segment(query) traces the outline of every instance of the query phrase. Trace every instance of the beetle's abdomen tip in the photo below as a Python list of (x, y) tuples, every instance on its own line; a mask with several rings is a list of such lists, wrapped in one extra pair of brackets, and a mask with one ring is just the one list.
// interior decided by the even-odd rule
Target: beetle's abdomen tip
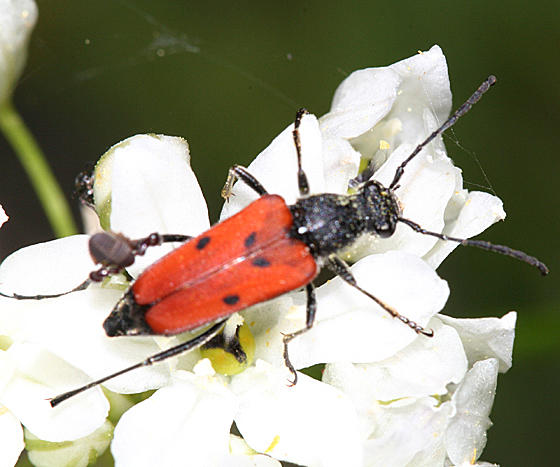
[(129, 290), (119, 301), (108, 317), (105, 320), (103, 324), (107, 336), (112, 337), (118, 336), (147, 335), (154, 334), (146, 322), (144, 317), (147, 306), (138, 305), (131, 290)]

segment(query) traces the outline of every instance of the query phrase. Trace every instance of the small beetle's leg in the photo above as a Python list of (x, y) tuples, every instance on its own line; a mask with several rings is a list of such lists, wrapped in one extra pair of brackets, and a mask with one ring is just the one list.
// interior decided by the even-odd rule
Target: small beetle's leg
[(433, 337), (433, 330), (427, 330), (415, 322), (400, 314), (395, 310), (370, 293), (359, 286), (348, 265), (341, 259), (335, 255), (331, 255), (327, 264), (332, 271), (346, 282), (373, 300), (393, 317), (398, 319), (415, 331), (418, 334), (422, 334), (429, 337)]
[(50, 399), (50, 404), (53, 408), (62, 402), (74, 396), (123, 374), (141, 367), (149, 366), (197, 347), (211, 340), (223, 327), (226, 320), (223, 320), (216, 323), (196, 337), (186, 342), (182, 343), (151, 356), (139, 363), (99, 379), (81, 387), (64, 393)]
[(130, 244), (132, 248), (132, 251), (135, 256), (143, 255), (147, 249), (152, 246), (158, 246), (164, 243), (177, 242), (185, 242), (194, 238), (191, 236), (179, 234), (165, 234), (153, 233), (147, 236), (147, 237), (135, 240), (130, 240)]
[(93, 166), (90, 166), (85, 170), (77, 175), (75, 179), (75, 184), (74, 188), (73, 197), (78, 199), (83, 204), (93, 209), (94, 208), (93, 189), (94, 181)]
[(300, 135), (299, 129), (302, 119), (304, 115), (308, 114), (308, 112), (304, 107), (297, 112), (294, 124), (294, 129), (292, 133), (296, 150), (298, 167), (298, 185), (301, 198), (309, 194), (309, 185), (307, 177), (302, 167), (302, 157)]
[(254, 176), (249, 173), (245, 167), (239, 165), (235, 165), (229, 169), (228, 177), (222, 190), (221, 195), (224, 199), (228, 200), (231, 195), (233, 185), (237, 179), (239, 179), (261, 196), (268, 194), (266, 190), (258, 180)]
[(94, 282), (102, 282), (105, 278), (118, 273), (133, 263), (136, 256), (144, 255), (148, 247), (170, 242), (184, 242), (190, 240), (191, 236), (179, 234), (163, 234), (153, 233), (141, 239), (131, 240), (123, 235), (109, 232), (100, 232), (90, 237), (89, 244), (90, 254), (94, 262), (103, 265), (98, 269), (91, 272), (86, 280), (71, 290), (56, 294), (23, 295), (15, 293), (10, 295), (0, 292), (0, 296), (20, 300), (38, 300), (56, 298), (85, 289)]
[(94, 282), (101, 282), (107, 277), (119, 273), (127, 267), (133, 264), (136, 256), (144, 255), (148, 248), (170, 242), (184, 242), (193, 238), (190, 236), (179, 234), (165, 234), (153, 233), (143, 238), (132, 240), (121, 234), (117, 234), (110, 232), (100, 232), (90, 237), (89, 246), (90, 254), (94, 262), (98, 263), (102, 265), (99, 269), (90, 273), (89, 279)]
[(306, 286), (307, 301), (306, 312), (306, 326), (303, 328), (293, 333), (285, 334), (283, 338), (284, 350), (283, 355), (285, 363), (288, 368), (293, 375), (293, 379), (290, 383), (291, 387), (297, 383), (297, 373), (289, 358), (288, 345), (291, 340), (312, 328), (315, 319), (315, 315), (317, 306), (316, 302), (315, 289), (312, 283), (311, 283)]

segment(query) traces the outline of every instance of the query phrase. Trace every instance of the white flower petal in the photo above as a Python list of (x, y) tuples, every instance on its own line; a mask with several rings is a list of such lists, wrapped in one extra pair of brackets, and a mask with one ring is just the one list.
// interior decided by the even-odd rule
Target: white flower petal
[[(467, 370), (467, 361), (461, 342), (457, 333), (452, 327), (444, 325), (435, 317), (430, 323), (434, 333), (434, 337), (430, 339), (424, 338), (417, 339), (393, 356), (378, 363), (353, 365), (354, 379), (359, 380), (356, 384), (373, 399), (384, 401), (389, 401), (407, 397), (421, 397), (439, 394), (443, 395), (447, 394), (447, 384), (452, 383), (459, 383), (462, 379)], [(341, 388), (340, 378), (347, 378), (347, 372), (353, 370), (348, 367), (349, 363), (328, 364), (323, 374), (323, 381)]]
[(23, 430), (19, 420), (6, 408), (0, 405), (0, 438), (2, 441), (2, 448), (0, 451), (0, 466), (6, 466), (6, 467), (15, 465), (24, 447)]
[(329, 365), (325, 371), (325, 378), (352, 400), (359, 416), (361, 434), (367, 439), (364, 444), (366, 461), (364, 465), (373, 466), (425, 466), (442, 465), (446, 455), (443, 436), (449, 419), (454, 413), (454, 408), (450, 402), (440, 404), (434, 397), (410, 398), (406, 397), (390, 401), (376, 401), (374, 382), (364, 378), (363, 365), (352, 365), (347, 363)]
[(367, 131), (387, 115), (396, 100), (398, 88), (402, 80), (397, 73), (389, 68), (369, 68), (354, 72), (343, 81), (336, 90), (329, 113), (320, 119), (321, 128), (324, 134), (329, 137), (351, 138), (356, 137)]
[(496, 358), (499, 363), (499, 372), (504, 373), (512, 366), (512, 357), (513, 343), (515, 335), (515, 326), (517, 314), (513, 311), (500, 318), (458, 319), (443, 315), (438, 315), (439, 319), (446, 324), (456, 329), (463, 343), (469, 362), (469, 366), (473, 366), (475, 362), (489, 358)]
[[(482, 192), (477, 191), (466, 193), (466, 190), (461, 190), (452, 197), (445, 213), (446, 225), (442, 233), (451, 236), (459, 238), (469, 238), (479, 234), (491, 225), (496, 222), (504, 219), (506, 215), (503, 209), (503, 203), (498, 197)], [(455, 242), (451, 242), (438, 240), (433, 247), (423, 258), (433, 267), (437, 268), (441, 263), (459, 244)]]
[(107, 419), (104, 424), (88, 436), (69, 442), (53, 443), (41, 440), (35, 436), (27, 429), (25, 433), (25, 444), (29, 459), (32, 464), (37, 467), (58, 467), (63, 466), (82, 467), (86, 467), (94, 464), (98, 456), (104, 452), (112, 439), (113, 429), (112, 425)]
[(23, 69), (27, 56), (27, 45), (38, 15), (37, 7), (34, 1), (30, 0), (0, 0), (0, 106), (9, 98), (13, 88)]
[[(208, 229), (209, 223), (206, 204), (196, 177), (190, 166), (190, 156), (187, 142), (182, 138), (159, 135), (136, 135), (121, 142), (111, 148), (104, 157), (112, 158), (103, 177), (108, 179), (111, 195), (111, 230), (123, 233), (131, 238), (141, 238), (153, 232), (194, 235)], [(149, 249), (145, 257), (138, 258), (130, 270), (134, 276), (148, 265), (172, 249), (170, 245)], [(102, 190), (98, 186), (98, 174), (96, 170), (96, 190)], [(96, 191), (95, 198), (98, 203), (98, 195)]]
[[(271, 142), (271, 144), (256, 157), (247, 169), (263, 186), (269, 193), (281, 195), (288, 204), (293, 204), (299, 196), (297, 170), (297, 159), (295, 146), (292, 133), (295, 124), (291, 124)], [(322, 140), (317, 120), (314, 115), (308, 114), (303, 117), (300, 128), (300, 132), (302, 156), (302, 166), (307, 176), (311, 193), (321, 193), (325, 191), (325, 181)], [(243, 208), (259, 196), (243, 182), (238, 181), (233, 188), (231, 196), (222, 209), (221, 219), (229, 217)]]
[(354, 150), (348, 141), (338, 138), (329, 138), (323, 140), (323, 156), (324, 162), (325, 184), (324, 192), (330, 193), (347, 194), (349, 181), (353, 178), (357, 176), (360, 162), (360, 154)]
[(88, 245), (89, 235), (76, 235), (42, 243), (36, 244), (16, 251), (4, 260), (0, 268), (0, 291), (5, 294), (10, 295), (14, 293), (25, 295), (52, 294), (61, 293), (72, 289), (80, 284), (88, 278), (90, 272), (96, 268), (89, 254)]
[(229, 465), (223, 461), (229, 457), (229, 432), (236, 407), (235, 399), (219, 378), (212, 376), (197, 376), (191, 373), (176, 371), (171, 385), (161, 389), (148, 399), (134, 406), (123, 415), (115, 429), (112, 451), (117, 466), (150, 467), (157, 465), (163, 467), (180, 465), (205, 466), (214, 466)]
[[(325, 135), (347, 138), (355, 138), (363, 134), (363, 141), (353, 141), (364, 156), (371, 156), (379, 146), (378, 134), (372, 141), (368, 132), (384, 118), (386, 122), (397, 118), (401, 125), (402, 132), (397, 138), (391, 138), (391, 146), (394, 147), (405, 141), (415, 141), (419, 134), (425, 134), (423, 110), (429, 109), (435, 116), (438, 121), (443, 121), (451, 110), (451, 96), (446, 61), (439, 46), (433, 46), (430, 50), (401, 61), (387, 67), (365, 69), (354, 72), (340, 84), (334, 96), (330, 112), (320, 119), (321, 129)], [(371, 146), (366, 151), (364, 145)]]
[[(121, 294), (119, 291), (93, 286), (84, 291), (74, 293), (55, 299), (36, 301), (17, 302), (19, 308), (9, 315), (10, 327), (19, 331), (10, 334), (14, 340), (39, 343), (45, 348), (87, 374), (93, 379), (103, 377), (144, 360), (148, 356), (161, 350), (152, 337), (107, 337), (102, 326), (103, 322)], [(169, 375), (169, 367), (163, 364), (135, 370), (105, 383), (108, 388), (117, 392), (139, 392), (159, 387), (166, 383)]]
[[(255, 340), (255, 360), (264, 360), (278, 368), (284, 368), (282, 333), (286, 333), (304, 326), (304, 320), (305, 310), (302, 305), (303, 294), (290, 293), (277, 298), (268, 302), (254, 306), (243, 312), (244, 320), (249, 326)], [(287, 312), (296, 316), (296, 323), (292, 322), (286, 323), (284, 316)], [(299, 306), (294, 305), (294, 298), (298, 299)]]
[(248, 446), (246, 442), (241, 437), (234, 435), (230, 435), (230, 447), (231, 457), (228, 461), (227, 467), (282, 467), (279, 461), (269, 456), (258, 453)]
[(466, 461), (462, 463), (454, 466), (452, 467), (501, 467), (497, 464), (486, 462), (477, 462), (473, 464), (473, 463), (469, 461)]
[(330, 386), (300, 374), (297, 385), (289, 387), (286, 382), (287, 371), (277, 370), (261, 360), (256, 365), (234, 378), (231, 387), (239, 399), (240, 407), (235, 418), (237, 426), (247, 443), (254, 449), (260, 452), (269, 454), (278, 459), (308, 466), (362, 466), (362, 456), (356, 414), (350, 402), (341, 392)]
[(6, 214), (2, 206), (0, 204), (0, 226), (1, 226), (6, 222), (10, 219), (9, 218)]
[(489, 416), (493, 403), (497, 384), (498, 362), (495, 358), (476, 362), (454, 394), (452, 400), (455, 404), (457, 412), (451, 421), (445, 435), (445, 443), (449, 458), (455, 464), (476, 460), (483, 450), (486, 444), (486, 432), (491, 425)]
[[(348, 361), (358, 363), (365, 363), (383, 360), (393, 355), (416, 339), (425, 339), (398, 320), (393, 318), (372, 300), (337, 277), (317, 290), (317, 317), (315, 326), (308, 332), (290, 342), (290, 356), (297, 369), (319, 363)], [(352, 266), (352, 271), (359, 285), (389, 306), (416, 323), (426, 326), (433, 315), (443, 308), (449, 293), (447, 283), (438, 277), (426, 263), (413, 255), (395, 251), (379, 255), (368, 256)], [(297, 313), (288, 313), (279, 327), (283, 333), (303, 327), (304, 308), (300, 307)]]
[(49, 405), (49, 399), (67, 390), (76, 388), (90, 381), (85, 375), (62, 360), (32, 344), (13, 344), (6, 353), (13, 362), (18, 371), (0, 392), (0, 403), (9, 408), (14, 415), (34, 434), (42, 439), (50, 441), (62, 441), (80, 438), (94, 431), (103, 423), (108, 413), (109, 405), (101, 390), (96, 388), (74, 397), (53, 408)]
[(423, 398), (418, 400), (407, 400), (394, 403), (387, 407), (383, 407), (376, 415), (377, 427), (365, 443), (365, 454), (368, 466), (375, 466), (382, 465), (387, 467), (416, 466), (427, 466), (441, 465), (445, 457), (445, 451), (443, 447), (443, 438), (451, 409), (447, 403), (438, 407), (436, 399), (428, 398)]

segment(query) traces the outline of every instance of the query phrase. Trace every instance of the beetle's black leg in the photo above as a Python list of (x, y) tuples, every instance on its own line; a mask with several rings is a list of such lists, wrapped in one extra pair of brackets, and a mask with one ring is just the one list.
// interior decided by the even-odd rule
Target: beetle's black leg
[(341, 259), (335, 255), (331, 255), (327, 264), (332, 271), (346, 282), (373, 300), (394, 318), (398, 319), (412, 329), (418, 334), (422, 334), (429, 337), (433, 337), (433, 330), (427, 330), (415, 322), (400, 314), (395, 310), (370, 293), (359, 286), (348, 265)]
[(296, 150), (298, 167), (298, 185), (301, 198), (309, 194), (309, 185), (307, 177), (302, 167), (302, 156), (300, 136), (299, 129), (302, 119), (304, 115), (308, 114), (308, 111), (304, 108), (300, 108), (297, 113), (294, 124), (294, 129), (292, 133)]
[[(248, 186), (261, 196), (268, 193), (261, 183), (242, 166), (238, 165), (234, 165), (229, 171), (227, 179), (220, 195), (227, 201), (231, 195), (233, 185), (237, 179), (241, 180)], [(298, 167), (298, 184), (300, 196), (306, 196), (309, 192), (309, 186), (307, 177), (302, 167), (302, 155), (299, 129), (303, 116), (309, 112), (303, 108), (297, 112), (294, 124), (293, 137), (296, 150)]]
[(76, 395), (116, 377), (133, 370), (143, 367), (152, 365), (156, 363), (190, 350), (204, 344), (213, 338), (223, 327), (226, 320), (222, 320), (213, 325), (198, 336), (186, 342), (182, 343), (151, 356), (139, 363), (97, 380), (74, 390), (59, 395), (49, 400), (52, 407), (59, 405), (62, 402)]
[(293, 333), (285, 334), (283, 338), (284, 350), (283, 355), (285, 363), (293, 376), (293, 380), (289, 382), (293, 387), (297, 382), (297, 373), (289, 358), (288, 345), (291, 340), (312, 328), (315, 318), (316, 310), (317, 306), (316, 302), (315, 289), (312, 283), (311, 283), (306, 286), (307, 301), (306, 310), (306, 326), (303, 328)]
[(237, 179), (239, 179), (252, 189), (260, 196), (268, 194), (266, 190), (258, 180), (254, 176), (249, 173), (245, 167), (239, 165), (235, 165), (229, 169), (228, 177), (222, 190), (221, 195), (224, 199), (228, 200), (231, 195), (233, 185)]

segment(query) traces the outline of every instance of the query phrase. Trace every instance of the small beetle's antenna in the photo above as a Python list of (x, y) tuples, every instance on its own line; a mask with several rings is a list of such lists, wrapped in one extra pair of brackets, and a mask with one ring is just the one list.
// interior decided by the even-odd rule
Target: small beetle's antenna
[(410, 155), (397, 169), (393, 180), (389, 186), (389, 190), (393, 190), (397, 185), (404, 172), (405, 166), (428, 144), (433, 140), (455, 124), (459, 118), (468, 112), (475, 103), (479, 101), (482, 96), (490, 87), (496, 83), (496, 77), (492, 75), (486, 79), (464, 104), (459, 107), (448, 120), (447, 120), (436, 130), (432, 133), (421, 143), (420, 143)]
[(141, 362), (112, 374), (104, 377), (78, 388), (59, 395), (49, 400), (50, 404), (53, 408), (68, 399), (74, 396), (114, 378), (123, 374), (141, 367), (148, 366), (187, 351), (204, 344), (212, 339), (222, 328), (226, 320), (221, 320), (206, 330), (198, 336), (190, 340), (151, 356)]
[(464, 239), (448, 236), (444, 234), (428, 231), (416, 223), (407, 219), (398, 217), (398, 221), (407, 225), (417, 232), (425, 235), (429, 235), (445, 241), (451, 241), (459, 243), (464, 246), (470, 246), (479, 248), (484, 250), (496, 252), (505, 255), (515, 258), (537, 268), (543, 276), (548, 274), (549, 270), (547, 266), (538, 259), (518, 250), (515, 250), (507, 246), (494, 244), (486, 241)]

